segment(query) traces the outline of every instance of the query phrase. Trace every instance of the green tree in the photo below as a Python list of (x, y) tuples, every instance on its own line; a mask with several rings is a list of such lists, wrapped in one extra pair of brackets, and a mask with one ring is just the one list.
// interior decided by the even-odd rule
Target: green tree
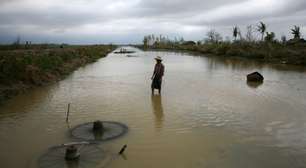
[(262, 34), (260, 35), (262, 36), (261, 39), (262, 42), (264, 39), (264, 35), (266, 31), (267, 27), (266, 24), (265, 24), (262, 22), (260, 22), (258, 26), (257, 24), (257, 31)]
[(300, 39), (301, 37), (300, 27), (295, 25), (294, 28), (291, 29), (291, 33), (294, 35), (294, 39)]

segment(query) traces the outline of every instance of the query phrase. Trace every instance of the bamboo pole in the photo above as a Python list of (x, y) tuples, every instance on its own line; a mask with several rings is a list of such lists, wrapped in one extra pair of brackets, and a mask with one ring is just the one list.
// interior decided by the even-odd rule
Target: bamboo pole
[(127, 147), (127, 145), (124, 145), (121, 149), (118, 154), (121, 155), (122, 155)]
[(68, 106), (66, 116), (66, 122), (70, 121), (69, 120), (70, 107), (70, 103), (68, 103)]

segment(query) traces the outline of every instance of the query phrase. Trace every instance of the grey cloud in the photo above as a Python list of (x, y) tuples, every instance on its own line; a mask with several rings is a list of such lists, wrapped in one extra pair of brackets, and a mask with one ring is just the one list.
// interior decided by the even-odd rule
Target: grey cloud
[(306, 2), (302, 0), (298, 0), (294, 3), (292, 3), (288, 0), (273, 0), (267, 1), (249, 0), (242, 3), (233, 4), (228, 6), (223, 6), (213, 9), (202, 14), (195, 15), (195, 19), (187, 20), (186, 22), (205, 25), (208, 24), (222, 25), (235, 24), (240, 24), (262, 20), (272, 17), (284, 17), (295, 13), (301, 11), (306, 10)]
[(212, 1), (208, 0), (161, 0), (153, 0), (155, 1), (149, 0), (144, 0), (139, 3), (139, 6), (144, 8), (146, 9), (150, 9), (154, 11), (158, 14), (159, 13), (163, 13), (174, 14), (188, 12), (204, 12), (207, 10), (223, 5), (234, 3), (242, 2), (245, 0), (233, 0), (229, 1), (225, 0), (216, 0)]
[[(33, 25), (46, 28), (51, 27), (49, 28), (58, 27), (65, 27), (82, 25), (83, 24), (93, 22), (101, 19), (102, 18), (97, 19), (95, 18), (96, 16), (87, 13), (86, 15), (77, 13), (65, 13), (59, 12), (52, 14), (45, 13), (43, 12), (41, 13), (37, 11), (33, 11), (29, 12), (25, 12), (27, 13), (19, 12), (7, 14), (4, 14), (0, 12), (0, 16), (1, 24), (4, 25)], [(89, 16), (92, 15), (92, 17), (86, 17)]]
[(45, 38), (55, 41), (63, 40), (72, 41), (82, 40), (87, 42), (91, 39), (96, 42), (101, 36), (104, 41), (129, 42), (141, 41), (142, 36), (146, 34), (157, 33), (167, 34), (171, 36), (180, 35), (184, 35), (188, 39), (196, 40), (201, 39), (209, 28), (213, 28), (225, 35), (230, 35), (232, 26), (236, 25), (244, 27), (249, 24), (255, 24), (260, 21), (264, 21), (269, 25), (270, 31), (274, 31), (278, 34), (285, 34), (289, 35), (288, 29), (294, 24), (305, 26), (306, 0), (213, 0), (153, 0), (131, 0), (127, 1), (123, 0), (46, 0), (42, 1), (34, 0), (0, 0), (0, 42), (6, 42), (10, 35), (13, 39), (16, 34), (22, 34), (26, 37), (32, 37), (39, 41)]
[(153, 0), (155, 1), (150, 0), (142, 0), (129, 12), (128, 13), (135, 17), (147, 17), (151, 18), (158, 17), (161, 19), (175, 19), (176, 22), (178, 22), (183, 18), (189, 18), (193, 16), (198, 13), (203, 13), (209, 10), (210, 9), (223, 5), (239, 2), (243, 2), (245, 0), (233, 0), (229, 1), (225, 0), (215, 0), (213, 1), (205, 0)]

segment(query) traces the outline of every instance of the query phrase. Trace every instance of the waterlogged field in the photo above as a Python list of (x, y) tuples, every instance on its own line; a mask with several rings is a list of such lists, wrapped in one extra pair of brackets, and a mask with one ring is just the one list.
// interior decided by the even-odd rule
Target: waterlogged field
[[(124, 157), (118, 157), (107, 167), (114, 168), (121, 168), (125, 167), (136, 168), (167, 168), (171, 167), (182, 168), (188, 167), (197, 168), (298, 168), (306, 166), (306, 70), (302, 67), (295, 67), (283, 65), (273, 65), (258, 63), (246, 60), (227, 59), (219, 57), (200, 57), (192, 54), (169, 52), (144, 52), (138, 51), (133, 54), (111, 54), (97, 62), (81, 68), (61, 82), (31, 90), (4, 103), (0, 108), (0, 166), (13, 168), (28, 167), (38, 167), (37, 160), (49, 147), (67, 142), (76, 141), (69, 134), (69, 130), (76, 125), (100, 119), (125, 123), (129, 128), (129, 132), (121, 138), (103, 143), (98, 146), (116, 154), (124, 144), (128, 145)], [(162, 94), (152, 96), (150, 88), (151, 77), (154, 65), (154, 58), (158, 55), (164, 59), (165, 71)], [(254, 71), (259, 71), (264, 75), (265, 79), (264, 83), (258, 86), (247, 84), (245, 75)], [(69, 124), (65, 123), (67, 103), (71, 103)]]

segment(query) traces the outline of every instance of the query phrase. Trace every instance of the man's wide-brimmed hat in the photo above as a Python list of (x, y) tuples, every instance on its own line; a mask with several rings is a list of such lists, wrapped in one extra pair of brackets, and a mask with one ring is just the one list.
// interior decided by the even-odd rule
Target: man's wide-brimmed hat
[(155, 59), (155, 60), (159, 60), (162, 61), (162, 58), (159, 56), (158, 55)]

